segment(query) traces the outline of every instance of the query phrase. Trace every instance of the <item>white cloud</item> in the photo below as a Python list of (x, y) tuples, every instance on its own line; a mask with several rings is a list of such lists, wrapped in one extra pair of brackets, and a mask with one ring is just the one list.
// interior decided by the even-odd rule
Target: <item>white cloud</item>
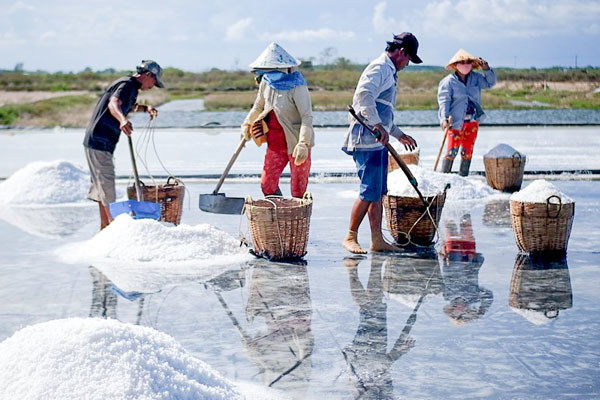
[(225, 41), (232, 41), (244, 39), (247, 35), (247, 33), (252, 24), (253, 20), (252, 18), (246, 18), (239, 20), (229, 26), (226, 30)]
[(349, 40), (355, 38), (356, 34), (351, 31), (334, 30), (329, 28), (320, 28), (322, 29), (310, 30), (298, 30), (282, 31), (275, 33), (268, 33), (266, 32), (260, 35), (261, 40), (274, 41), (307, 41), (330, 40)]
[[(569, 34), (573, 35), (586, 32), (590, 26), (594, 26), (600, 18), (600, 2), (595, 1), (581, 0), (546, 1), (532, 0), (435, 0), (430, 2), (424, 7), (415, 11), (409, 16), (410, 20), (419, 21), (419, 26), (414, 28), (417, 33), (425, 33), (441, 37), (450, 37), (464, 40), (468, 38), (479, 40), (484, 40), (492, 38), (525, 38), (540, 37), (561, 34)], [(382, 11), (377, 8), (381, 3), (376, 6), (373, 19), (383, 19)], [(385, 4), (381, 7), (385, 10)]]
[(401, 32), (405, 31), (409, 31), (410, 29), (407, 25), (399, 22), (392, 17), (386, 16), (387, 3), (384, 1), (377, 4), (374, 9), (374, 13), (372, 18), (372, 22), (373, 28), (376, 33), (390, 35)]
[(46, 31), (40, 35), (40, 39), (42, 42), (46, 42), (51, 41), (56, 39), (57, 35), (58, 34), (54, 31)]
[(34, 7), (30, 5), (20, 1), (19, 1), (15, 3), (8, 9), (7, 14), (12, 14), (19, 11), (33, 11)]

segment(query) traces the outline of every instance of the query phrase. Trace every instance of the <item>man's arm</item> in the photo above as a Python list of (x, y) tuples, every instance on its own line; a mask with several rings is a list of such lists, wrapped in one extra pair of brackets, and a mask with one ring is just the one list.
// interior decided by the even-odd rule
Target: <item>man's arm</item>
[(118, 97), (112, 96), (109, 101), (108, 109), (112, 116), (119, 122), (121, 131), (130, 136), (133, 131), (133, 127), (132, 124), (123, 113), (121, 109), (122, 101)]
[(158, 110), (154, 107), (150, 105), (141, 105), (137, 103), (132, 107), (132, 112), (147, 112), (150, 116), (151, 119), (154, 119), (158, 114)]

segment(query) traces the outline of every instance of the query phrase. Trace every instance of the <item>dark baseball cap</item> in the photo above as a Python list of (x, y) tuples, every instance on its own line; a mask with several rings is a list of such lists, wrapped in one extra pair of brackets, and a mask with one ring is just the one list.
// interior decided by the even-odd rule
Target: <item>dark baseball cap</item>
[(412, 33), (408, 32), (404, 32), (393, 36), (393, 40), (386, 43), (391, 44), (397, 44), (402, 46), (409, 53), (410, 59), (413, 63), (418, 64), (422, 63), (421, 58), (417, 54), (419, 44), (417, 39)]

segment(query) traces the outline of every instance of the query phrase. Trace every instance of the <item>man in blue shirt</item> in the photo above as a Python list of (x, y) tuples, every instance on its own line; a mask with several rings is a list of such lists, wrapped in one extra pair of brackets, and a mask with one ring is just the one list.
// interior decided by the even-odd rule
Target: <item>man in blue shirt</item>
[(382, 137), (378, 140), (351, 116), (350, 127), (343, 145), (342, 150), (353, 157), (361, 183), (359, 197), (354, 204), (351, 215), (349, 231), (342, 244), (350, 253), (361, 254), (367, 253), (357, 241), (357, 231), (364, 217), (368, 213), (371, 231), (371, 251), (397, 251), (401, 249), (386, 242), (383, 237), (381, 229), (382, 217), (382, 196), (387, 193), (387, 176), (388, 154), (385, 146), (391, 135), (397, 138), (407, 149), (412, 150), (417, 146), (415, 140), (401, 131), (394, 123), (394, 111), (396, 99), (397, 72), (407, 66), (409, 62), (418, 63), (423, 61), (417, 56), (418, 42), (413, 34), (406, 32), (394, 36), (393, 40), (388, 42), (385, 52), (367, 66), (360, 78), (353, 97), (353, 107), (373, 129), (380, 132)]
[(136, 104), (139, 90), (148, 90), (155, 86), (163, 88), (162, 75), (162, 68), (153, 60), (144, 60), (137, 68), (137, 73), (129, 77), (123, 77), (112, 83), (99, 100), (94, 110), (91, 120), (87, 127), (83, 143), (91, 177), (91, 185), (88, 195), (89, 199), (98, 202), (100, 211), (101, 229), (107, 226), (112, 220), (109, 211), (108, 205), (115, 201), (115, 176), (113, 154), (121, 131), (128, 135), (132, 135), (133, 129), (132, 123), (127, 117), (130, 112), (140, 111), (149, 113), (151, 118), (156, 117), (157, 111), (153, 106)]

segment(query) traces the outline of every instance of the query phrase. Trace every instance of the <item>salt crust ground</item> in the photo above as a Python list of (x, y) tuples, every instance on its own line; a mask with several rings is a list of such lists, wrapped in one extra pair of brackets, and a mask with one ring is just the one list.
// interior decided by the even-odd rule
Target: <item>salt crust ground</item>
[(228, 380), (206, 363), (192, 356), (172, 337), (148, 327), (126, 324), (113, 319), (71, 318), (50, 321), (27, 327), (0, 343), (0, 383), (0, 398), (5, 399), (134, 399), (139, 400), (162, 399), (205, 399), (209, 400), (262, 399), (283, 398), (281, 393), (244, 383), (237, 385)]

